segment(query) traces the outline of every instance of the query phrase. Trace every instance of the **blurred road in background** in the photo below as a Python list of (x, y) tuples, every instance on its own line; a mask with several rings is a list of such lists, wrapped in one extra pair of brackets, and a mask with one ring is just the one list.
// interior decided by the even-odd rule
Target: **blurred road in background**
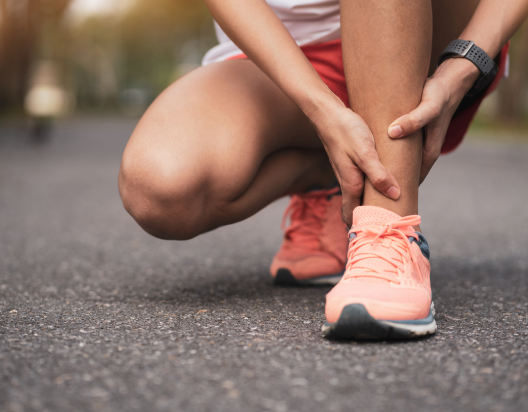
[(280, 200), (249, 220), (182, 243), (158, 241), (142, 231), (122, 208), (117, 189), (117, 174), (122, 151), (136, 121), (109, 117), (77, 117), (59, 123), (49, 144), (29, 145), (26, 129), (19, 126), (0, 126), (0, 410), (8, 412), (37, 411), (318, 411), (526, 411), (528, 395), (528, 143), (469, 140), (454, 154), (440, 160), (421, 190), (422, 226), (432, 249), (432, 277), (439, 332), (432, 338), (409, 342), (330, 342), (322, 339), (320, 329), (324, 319), (324, 297), (330, 288), (272, 288), (267, 266), (281, 242), (280, 222), (287, 200)]

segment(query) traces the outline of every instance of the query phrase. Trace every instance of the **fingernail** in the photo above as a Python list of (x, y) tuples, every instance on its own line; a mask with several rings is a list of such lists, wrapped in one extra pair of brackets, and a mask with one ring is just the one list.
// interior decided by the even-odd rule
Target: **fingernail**
[(403, 132), (401, 126), (397, 125), (396, 125), (389, 128), (389, 136), (393, 138), (396, 138), (401, 136)]
[(397, 200), (399, 198), (400, 192), (398, 188), (394, 186), (392, 186), (388, 189), (387, 194), (391, 199)]

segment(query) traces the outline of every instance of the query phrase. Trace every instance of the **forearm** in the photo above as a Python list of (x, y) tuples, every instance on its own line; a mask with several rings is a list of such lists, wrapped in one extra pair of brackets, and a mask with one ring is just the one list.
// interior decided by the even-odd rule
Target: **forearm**
[(528, 16), (528, 0), (481, 0), (472, 18), (460, 37), (461, 39), (473, 41), (489, 55), (493, 58), (497, 55), (503, 46), (513, 35), (519, 28)]
[(344, 106), (341, 102), (324, 83), (320, 78), (281, 21), (264, 0), (204, 0), (214, 18), (234, 43), (264, 72), (279, 86), (289, 98), (299, 106), (308, 117), (312, 119), (317, 116), (319, 112), (335, 106)]
[[(462, 58), (446, 59), (434, 72), (425, 84), (420, 105), (415, 109), (395, 120), (388, 127), (389, 136), (395, 139), (405, 138), (427, 126), (427, 136), (424, 149), (420, 181), (423, 181), (440, 155), (452, 117), (463, 98), (472, 87), (480, 75), (478, 68), (469, 60)], [(495, 58), (505, 44), (519, 28), (528, 15), (528, 0), (486, 0), (464, 3), (459, 0), (446, 0), (446, 2), (436, 2), (435, 17), (436, 36), (433, 40), (436, 45), (436, 52), (433, 58), (435, 62), (442, 50), (449, 42), (457, 38), (473, 41), (491, 57)]]
[[(481, 0), (473, 16), (459, 37), (460, 39), (473, 41), (491, 57), (495, 58), (501, 49), (519, 28), (528, 16), (528, 0)], [(446, 87), (452, 91), (452, 100), (456, 104), (471, 88), (481, 74), (475, 65), (466, 59), (447, 59), (437, 70), (434, 76), (441, 76), (452, 83)]]

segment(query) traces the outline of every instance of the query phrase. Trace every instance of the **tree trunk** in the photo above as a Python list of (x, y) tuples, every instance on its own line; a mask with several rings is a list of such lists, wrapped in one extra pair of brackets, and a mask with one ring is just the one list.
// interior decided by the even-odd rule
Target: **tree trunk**
[[(43, 21), (47, 19), (53, 19), (57, 22), (67, 8), (70, 0), (0, 0), (0, 110), (7, 108), (21, 109), (27, 85), (30, 67), (34, 56), (41, 30)], [(12, 6), (17, 1), (16, 6)]]

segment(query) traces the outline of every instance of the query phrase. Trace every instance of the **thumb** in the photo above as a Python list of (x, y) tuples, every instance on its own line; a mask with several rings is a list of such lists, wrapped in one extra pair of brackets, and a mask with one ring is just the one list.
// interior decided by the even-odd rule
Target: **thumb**
[(440, 109), (430, 102), (423, 101), (417, 108), (406, 115), (400, 117), (391, 124), (388, 129), (388, 133), (391, 138), (399, 138), (407, 136), (415, 132), (420, 130), (433, 120), (438, 117), (440, 113)]

